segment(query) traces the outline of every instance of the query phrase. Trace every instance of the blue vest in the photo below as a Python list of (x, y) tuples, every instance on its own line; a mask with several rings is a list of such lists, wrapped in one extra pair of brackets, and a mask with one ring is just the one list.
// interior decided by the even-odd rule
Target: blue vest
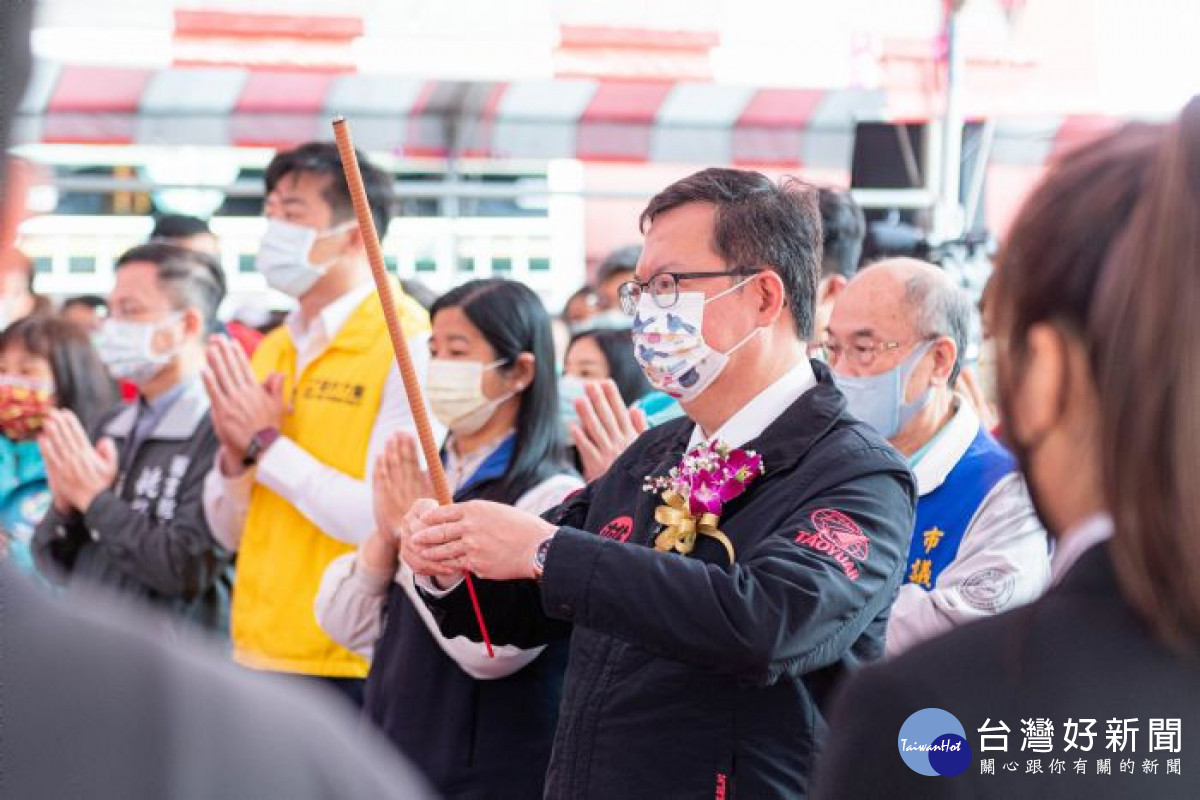
[(938, 488), (918, 500), (914, 533), (911, 542), (905, 583), (920, 585), (928, 591), (933, 589), (941, 572), (955, 559), (965, 532), (982, 502), (1000, 480), (1016, 469), (1015, 459), (981, 425), (979, 431), (965, 453)]

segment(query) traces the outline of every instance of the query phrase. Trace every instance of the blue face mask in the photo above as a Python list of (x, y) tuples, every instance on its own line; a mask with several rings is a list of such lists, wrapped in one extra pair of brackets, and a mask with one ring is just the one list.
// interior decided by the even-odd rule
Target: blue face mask
[(932, 397), (932, 387), (928, 387), (920, 396), (911, 402), (905, 403), (904, 398), (908, 381), (920, 360), (932, 346), (933, 342), (926, 342), (892, 370), (873, 376), (844, 376), (834, 373), (834, 381), (847, 399), (849, 413), (872, 427), (886, 439), (890, 439), (900, 432), (915, 415), (927, 405)]
[(634, 402), (631, 407), (641, 409), (645, 415), (649, 427), (655, 427), (685, 415), (684, 410), (677, 400), (664, 393), (656, 391), (651, 392)]
[(585, 398), (586, 381), (575, 376), (569, 375), (562, 375), (559, 379), (558, 383), (560, 403), (560, 419), (564, 433), (570, 442), (570, 426), (579, 422), (579, 416), (575, 406), (575, 400)]

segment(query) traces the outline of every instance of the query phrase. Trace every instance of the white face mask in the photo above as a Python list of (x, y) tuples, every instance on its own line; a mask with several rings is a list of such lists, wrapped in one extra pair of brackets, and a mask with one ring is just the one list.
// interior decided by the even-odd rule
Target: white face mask
[(176, 324), (183, 318), (183, 312), (174, 312), (158, 323), (140, 323), (111, 319), (106, 322), (93, 339), (99, 356), (113, 377), (119, 380), (128, 380), (140, 386), (154, 377), (175, 358), (181, 348), (181, 343), (161, 353), (156, 353), (153, 348), (153, 338), (158, 331), (168, 326)]
[(757, 327), (725, 354), (715, 350), (706, 343), (702, 335), (704, 307), (750, 282), (754, 278), (747, 278), (709, 299), (701, 292), (680, 292), (675, 305), (668, 309), (659, 308), (648, 291), (640, 297), (632, 328), (635, 356), (653, 387), (683, 402), (689, 402), (704, 392), (722, 373), (734, 353), (762, 331)]
[(294, 298), (298, 299), (307, 293), (335, 262), (336, 258), (318, 265), (308, 261), (311, 250), (318, 240), (342, 233), (356, 226), (357, 222), (349, 221), (323, 231), (282, 220), (270, 219), (256, 258), (256, 268), (264, 277), (269, 286)]
[(426, 380), (426, 394), (433, 412), (440, 422), (456, 434), (469, 436), (477, 432), (487, 424), (499, 406), (518, 392), (511, 391), (494, 399), (487, 398), (483, 390), (483, 375), (485, 371), (493, 369), (504, 363), (502, 359), (487, 365), (473, 361), (463, 361), (433, 358), (429, 362)]

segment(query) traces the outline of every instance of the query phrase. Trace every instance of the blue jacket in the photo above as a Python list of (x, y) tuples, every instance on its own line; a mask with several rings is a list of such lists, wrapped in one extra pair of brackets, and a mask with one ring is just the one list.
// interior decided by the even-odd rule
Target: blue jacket
[(37, 525), (44, 518), (52, 503), (45, 467), (36, 441), (17, 442), (0, 435), (0, 528), (8, 540), (8, 557), (12, 563), (28, 573), (36, 573), (30, 548), (30, 543)]

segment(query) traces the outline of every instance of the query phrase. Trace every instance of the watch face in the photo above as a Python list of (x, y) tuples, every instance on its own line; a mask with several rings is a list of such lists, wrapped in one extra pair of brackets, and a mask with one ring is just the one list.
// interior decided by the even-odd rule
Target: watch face
[(552, 542), (552, 538), (548, 538), (540, 543), (535, 554), (535, 561), (540, 570), (544, 568), (548, 552)]

